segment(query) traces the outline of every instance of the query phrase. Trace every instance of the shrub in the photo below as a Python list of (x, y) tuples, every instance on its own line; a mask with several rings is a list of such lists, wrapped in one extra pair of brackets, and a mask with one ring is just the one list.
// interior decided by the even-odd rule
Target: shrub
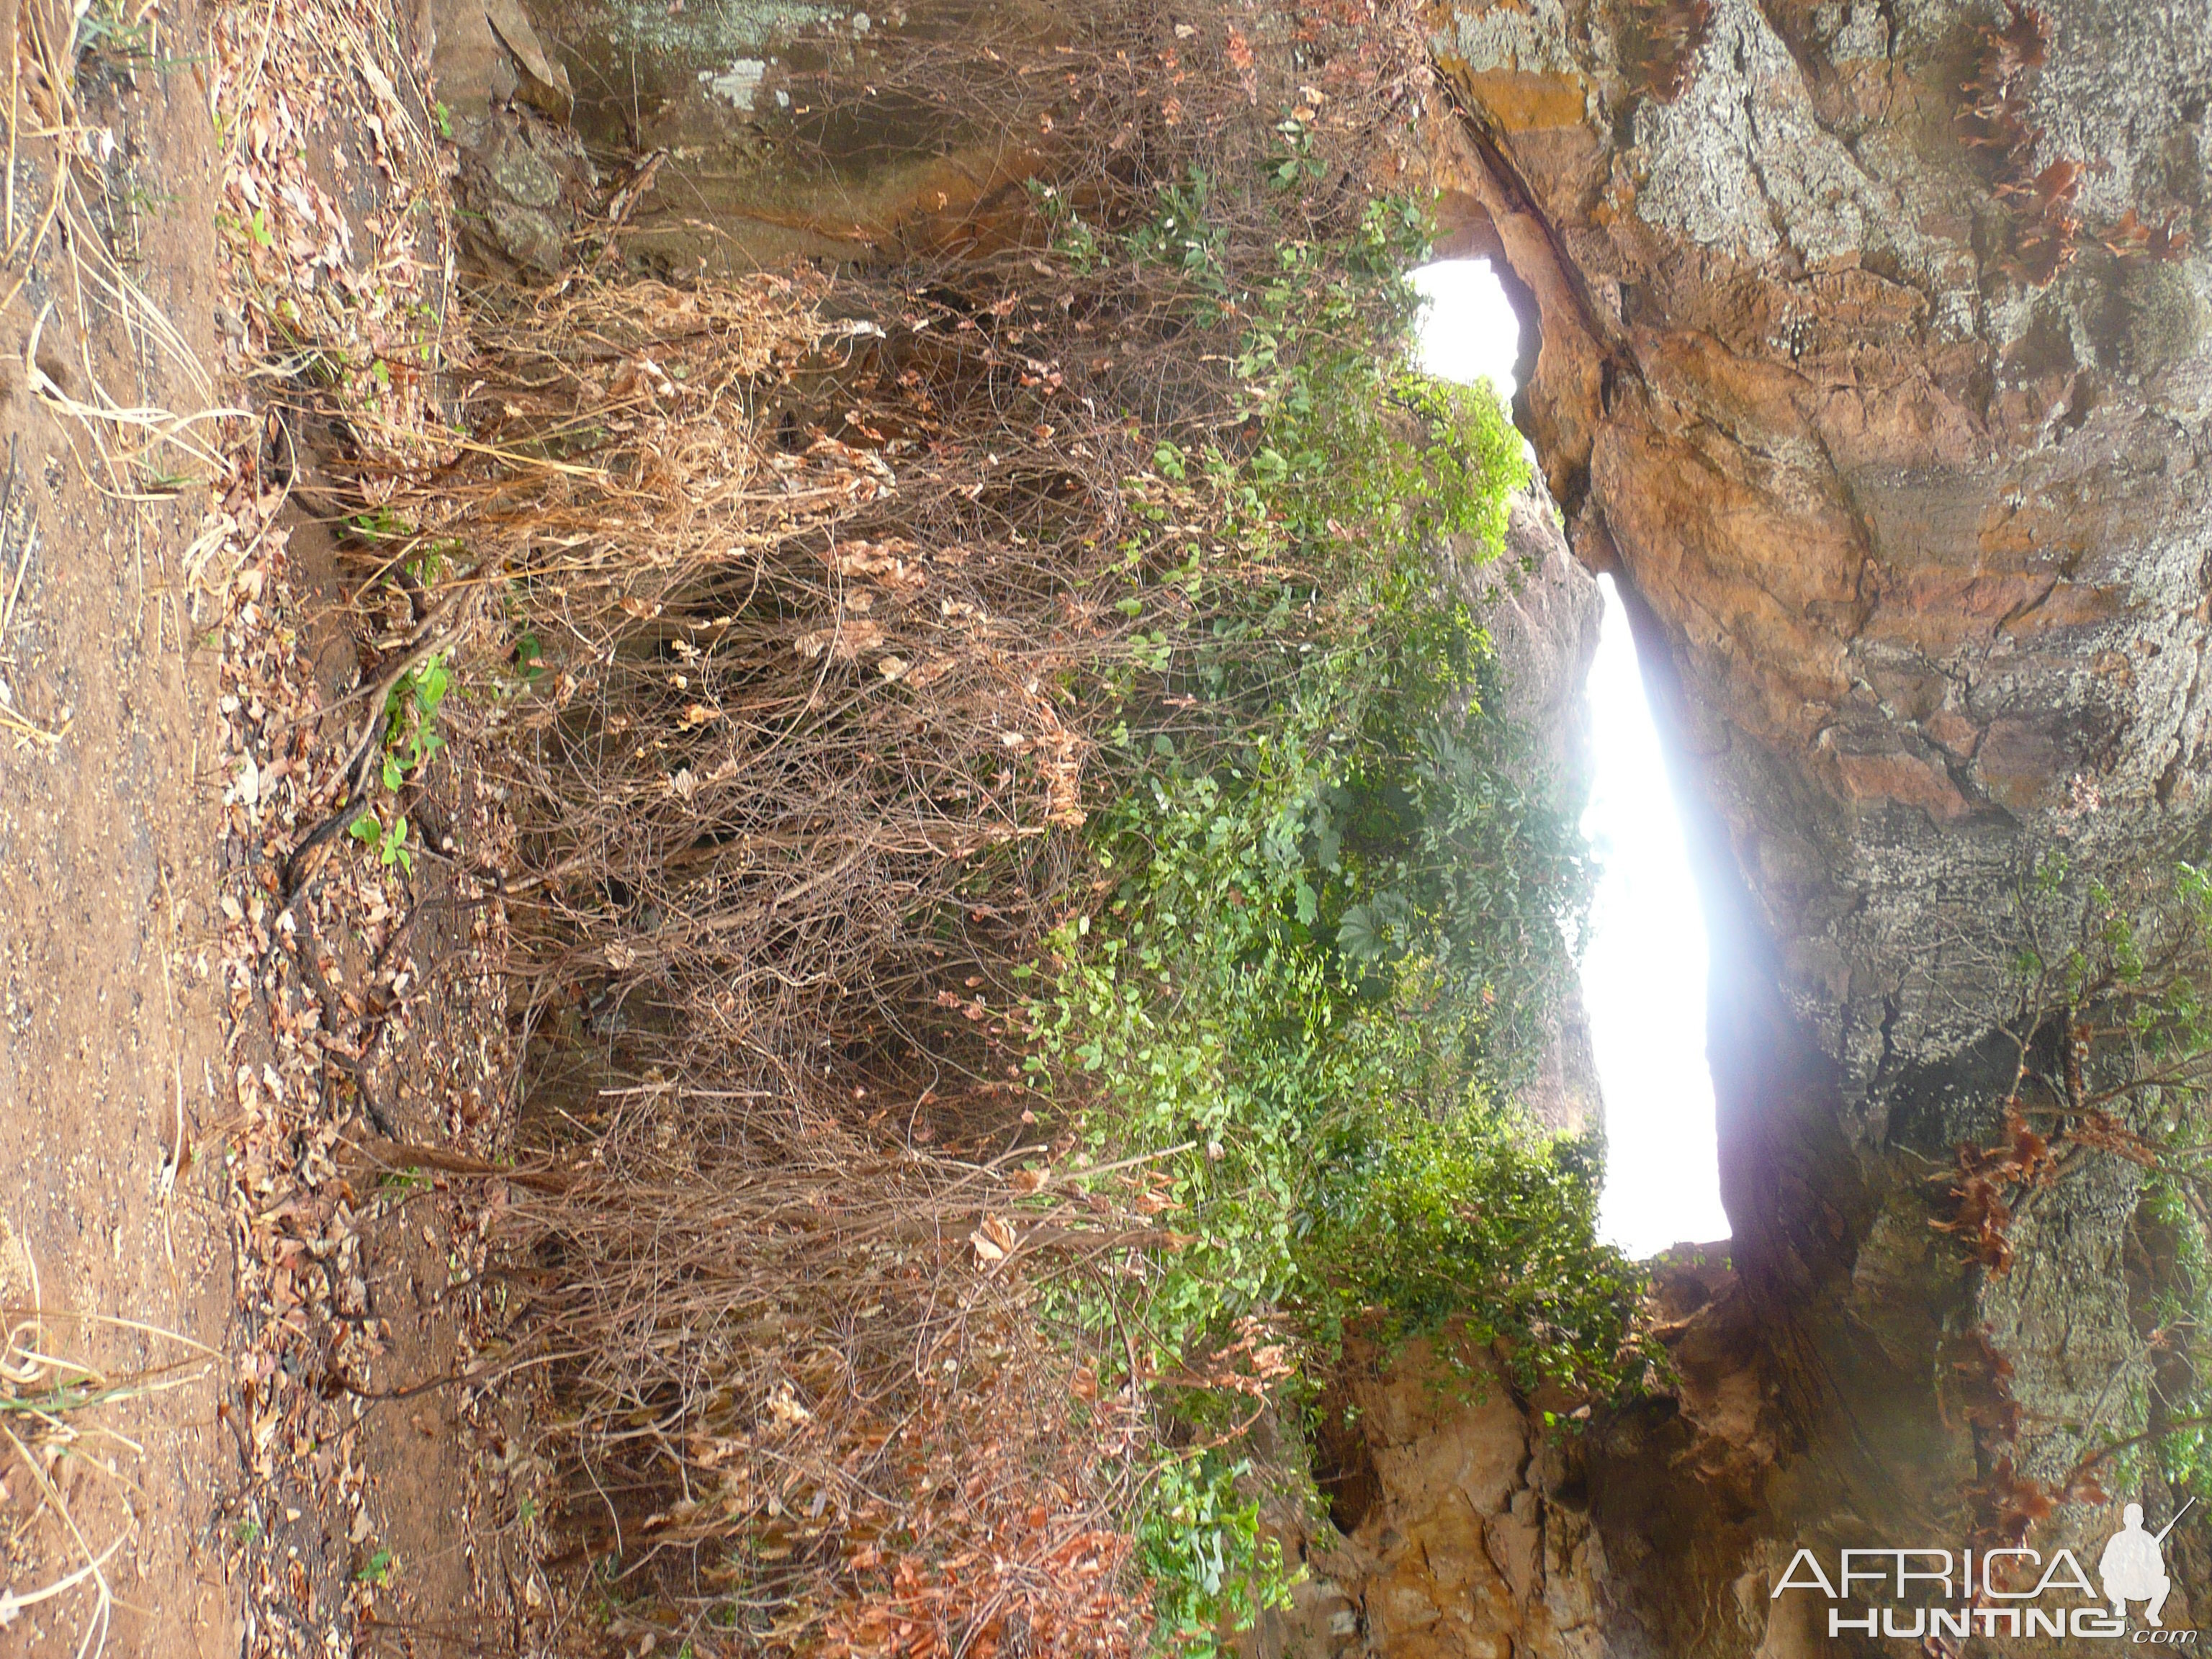
[[(1183, 622), (1129, 678), (1102, 765), (1130, 781), (1094, 825), (1089, 900), (1053, 933), (1048, 989), (1030, 1000), (1031, 1074), (1079, 1118), (1097, 1157), (1144, 1151), (1187, 1242), (1146, 1265), (1135, 1371), (1157, 1383), (1163, 1413), (1208, 1442), (1233, 1429), (1262, 1382), (1237, 1339), (1258, 1324), (1276, 1332), (1274, 1371), (1328, 1365), (1349, 1318), (1401, 1335), (1465, 1313), (1477, 1340), (1504, 1340), (1522, 1379), (1612, 1393), (1631, 1364), (1626, 1314), (1641, 1285), (1630, 1263), (1595, 1241), (1595, 1151), (1540, 1135), (1509, 1103), (1571, 965), (1565, 940), (1586, 902), (1589, 877), (1578, 831), (1485, 695), (1493, 665), (1453, 565), (1498, 554), (1506, 493), (1523, 482), (1520, 449), (1495, 401), (1418, 382), (1405, 372), (1401, 317), (1381, 306), (1359, 345), (1283, 369), (1254, 401), (1275, 410), (1261, 447), (1243, 461), (1162, 451), (1131, 495), (1281, 573), (1271, 582), (1215, 582), (1201, 553), (1167, 577)], [(1278, 1592), (1251, 1540), (1257, 1504), (1225, 1504), (1227, 1460), (1206, 1451), (1201, 1480), (1173, 1452), (1159, 1463), (1145, 1537), (1164, 1623), (1194, 1642)], [(1131, 1320), (1128, 1283), (1070, 1312), (1093, 1331)], [(1244, 1540), (1245, 1566), (1225, 1574), (1218, 1559), (1228, 1534)], [(1139, 614), (1170, 608), (1155, 591)]]
[[(1592, 1240), (1593, 1151), (1539, 1136), (1510, 1104), (1587, 885), (1579, 842), (1495, 713), (1488, 649), (1457, 567), (1496, 556), (1522, 448), (1493, 399), (1428, 384), (1407, 363), (1406, 268), (1423, 252), (1426, 205), (1370, 191), (1420, 39), (1411, 17), (1313, 5), (1271, 45), (1224, 13), (1176, 23), (1139, 5), (1103, 7), (975, 84), (1039, 90), (1000, 118), (1058, 144), (955, 246), (915, 249), (872, 271), (708, 283), (576, 277), (538, 294), (482, 290), (455, 356), (467, 441), (424, 465), (390, 504), (509, 647), (503, 771), (525, 867), (485, 878), (515, 913), (541, 1054), (531, 1123), (538, 1163), (507, 1230), (520, 1298), (511, 1363), (550, 1365), (562, 1415), (545, 1433), (571, 1485), (560, 1517), (611, 1637), (673, 1636), (695, 1651), (1053, 1652), (1206, 1644), (1283, 1586), (1255, 1519), (1262, 1470), (1246, 1431), (1363, 1316), (1410, 1331), (1458, 1312), (1510, 1347), (1523, 1379), (1616, 1387), (1632, 1273)], [(940, 42), (919, 48), (900, 85), (964, 96)]]

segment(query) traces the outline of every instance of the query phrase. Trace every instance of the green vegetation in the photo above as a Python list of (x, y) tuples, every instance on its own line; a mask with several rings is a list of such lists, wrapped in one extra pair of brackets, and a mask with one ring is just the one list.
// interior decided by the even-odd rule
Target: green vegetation
[[(1123, 786), (1089, 834), (1093, 890), (1105, 897), (1057, 930), (1030, 1013), (1032, 1075), (1078, 1110), (1099, 1159), (1146, 1153), (1186, 1243), (1161, 1256), (1141, 1302), (1145, 1374), (1170, 1378), (1163, 1406), (1211, 1447), (1249, 1414), (1248, 1389), (1330, 1364), (1349, 1322), (1396, 1338), (1463, 1318), (1474, 1341), (1506, 1340), (1522, 1384), (1548, 1379), (1603, 1395), (1621, 1387), (1637, 1270), (1595, 1237), (1596, 1149), (1540, 1134), (1511, 1104), (1572, 967), (1566, 941), (1586, 907), (1591, 871), (1572, 818), (1498, 712), (1495, 665), (1461, 570), (1501, 554), (1507, 495), (1527, 481), (1519, 440), (1493, 397), (1431, 382), (1410, 368), (1407, 270), (1422, 252), (1426, 216), (1417, 202), (1378, 201), (1349, 246), (1285, 245), (1274, 280), (1242, 292), (1224, 280), (1203, 239), (1175, 235), (1207, 216), (1202, 174), (1163, 193), (1161, 216), (1128, 237), (1136, 258), (1176, 258), (1210, 319), (1237, 316), (1241, 402), (1260, 437), (1243, 455), (1162, 443), (1125, 492), (1143, 531), (1124, 545), (1117, 606), (1135, 621), (1107, 763)], [(1282, 1593), (1281, 1561), (1261, 1534), (1249, 1463), (1218, 1448), (1159, 1462), (1138, 1533), (1164, 1635), (1198, 1650)], [(1119, 1296), (1076, 1297), (1069, 1315), (1098, 1327), (1132, 1317)]]
[[(2057, 1095), (2072, 1117), (2065, 1130), (2094, 1148), (2134, 1160), (2146, 1169), (2134, 1230), (2150, 1267), (2142, 1314), (2149, 1322), (2148, 1374), (2117, 1419), (2143, 1424), (2141, 1436), (2125, 1436), (2106, 1460), (2108, 1483), (2133, 1491), (2143, 1443), (2172, 1486), (2212, 1499), (2212, 1232), (2205, 1222), (2212, 1182), (2212, 874), (2184, 862), (2172, 869), (2171, 886), (2132, 902), (2095, 880), (2086, 884), (2076, 941), (2066, 954), (2061, 979), (2075, 1039), (2094, 1060), (2075, 1082), (2062, 1066)], [(2047, 894), (2065, 893), (2067, 871), (2046, 866), (2040, 883)]]
[(1942, 1227), (1965, 1241), (1972, 1260), (2001, 1273), (2013, 1261), (2012, 1227), (2021, 1190), (2075, 1176), (2114, 1158), (2140, 1172), (2129, 1251), (2132, 1312), (2144, 1345), (2138, 1363), (2122, 1370), (2092, 1420), (2067, 1427), (2081, 1437), (2080, 1460), (2065, 1486), (2071, 1492), (2136, 1490), (2149, 1459), (2173, 1486), (2212, 1498), (2212, 1251), (2206, 1220), (2212, 1177), (2212, 873), (2185, 861), (2153, 876), (2117, 876), (2056, 849), (2039, 859), (2014, 901), (2017, 946), (2005, 968), (2019, 1012), (2007, 1028), (2017, 1059), (1998, 1149), (1962, 1148), (1953, 1192), (1959, 1211)]
[[(452, 686), (452, 673), (442, 653), (435, 653), (404, 675), (386, 698), (384, 735), (377, 775), (384, 791), (395, 798), (409, 779), (446, 744), (437, 728), (438, 712)], [(382, 865), (412, 873), (415, 849), (405, 811), (395, 810), (388, 822), (379, 806), (366, 806), (347, 828), (349, 834), (374, 852)]]
[(437, 714), (452, 685), (452, 678), (442, 653), (434, 653), (404, 676), (386, 700), (385, 753), (380, 774), (385, 787), (397, 793), (406, 776), (425, 764), (445, 744), (436, 727)]
[(75, 11), (72, 50), (79, 82), (82, 83), (101, 76), (130, 80), (141, 71), (166, 75), (202, 61), (198, 57), (174, 57), (157, 52), (158, 32), (151, 11), (143, 9), (133, 11), (113, 0), (94, 0)]

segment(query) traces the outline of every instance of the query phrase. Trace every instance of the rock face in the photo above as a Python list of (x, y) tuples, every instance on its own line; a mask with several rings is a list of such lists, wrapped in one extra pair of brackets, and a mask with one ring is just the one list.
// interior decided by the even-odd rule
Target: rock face
[(1354, 1342), (1346, 1358), (1352, 1379), (1322, 1403), (1321, 1474), (1339, 1535), (1307, 1554), (1308, 1576), (1290, 1610), (1264, 1617), (1247, 1644), (1257, 1657), (1382, 1653), (1413, 1659), (1504, 1659), (1516, 1652), (1571, 1654), (1592, 1659), (1606, 1651), (1603, 1599), (1609, 1579), (1602, 1542), (1584, 1511), (1553, 1498), (1566, 1479), (1565, 1458), (1513, 1397), (1486, 1355), (1461, 1351), (1449, 1334), (1437, 1343), (1417, 1342), (1382, 1364)]
[(441, 93), (441, 119), (459, 155), (456, 188), (465, 240), (474, 261), (501, 274), (551, 275), (560, 268), (579, 214), (596, 205), (596, 178), (581, 147), (564, 126), (574, 100), (567, 71), (550, 56), (519, 0), (433, 0), (434, 64)]
[[(1026, 205), (1024, 185), (1047, 161), (1033, 142), (1036, 118), (1014, 118), (1036, 100), (1012, 66), (1026, 46), (1066, 33), (1054, 8), (1035, 0), (916, 0), (877, 8), (742, 0), (539, 0), (542, 26), (574, 74), (576, 128), (588, 144), (643, 155), (665, 152), (658, 183), (638, 200), (620, 240), (623, 257), (641, 267), (689, 274), (864, 262), (896, 249), (915, 254), (988, 241)], [(961, 61), (968, 105), (990, 118), (958, 118), (925, 67), (956, 40), (983, 47)]]
[[(1569, 811), (1579, 812), (1590, 787), (1590, 722), (1584, 688), (1599, 641), (1603, 605), (1595, 578), (1574, 561), (1559, 526), (1558, 509), (1540, 481), (1512, 501), (1503, 556), (1468, 573), (1468, 582), (1495, 649), (1506, 717), (1526, 733), (1530, 750), (1548, 770)], [(1574, 1135), (1600, 1128), (1603, 1109), (1586, 1014), (1577, 994), (1554, 1010), (1549, 1050), (1522, 1095), (1522, 1103), (1544, 1127)]]
[[(1435, 42), (1444, 86), (1427, 157), (1457, 250), (1502, 257), (1542, 338), (1522, 410), (1583, 562), (1620, 579), (1692, 813), (1714, 946), (1711, 1042), (1735, 1275), (1677, 1309), (1664, 1328), (1685, 1376), (1678, 1395), (1595, 1424), (1545, 1501), (1589, 1516), (1610, 1568), (1595, 1597), (1607, 1651), (1782, 1655), (1828, 1646), (1820, 1598), (1770, 1594), (1797, 1546), (2100, 1542), (2132, 1498), (2160, 1526), (2176, 1504), (2149, 1464), (2076, 1480), (2091, 1445), (2153, 1428), (2141, 1164), (2084, 1141), (2077, 1118), (2042, 1117), (2066, 1172), (2008, 1200), (2011, 1262), (1962, 1247), (1950, 1180), (1958, 1146), (1997, 1144), (2020, 1051), (2004, 1034), (2059, 1018), (2012, 979), (2022, 878), (2053, 848), (2083, 868), (2151, 868), (2203, 847), (2212, 536), (2212, 7), (2100, 0), (1456, 0)], [(2185, 1566), (2167, 1623), (2205, 1595)], [(1376, 1652), (1431, 1651), (1370, 1626)], [(2192, 1516), (2167, 1555), (2202, 1559)], [(1569, 1651), (1564, 1638), (1529, 1637), (1526, 1652)]]

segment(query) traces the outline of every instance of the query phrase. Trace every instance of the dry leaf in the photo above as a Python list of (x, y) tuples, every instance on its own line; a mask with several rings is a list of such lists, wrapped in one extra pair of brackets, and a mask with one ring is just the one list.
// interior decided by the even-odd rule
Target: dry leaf
[(951, 673), (957, 665), (957, 658), (939, 657), (931, 659), (911, 672), (909, 683), (916, 689), (927, 689)]
[(800, 635), (793, 641), (796, 653), (807, 661), (817, 659), (827, 650), (835, 659), (849, 661), (882, 644), (884, 635), (881, 626), (871, 621), (847, 621), (832, 629), (816, 630)]
[(797, 1398), (789, 1382), (781, 1384), (767, 1402), (769, 1414), (777, 1422), (788, 1426), (812, 1421), (812, 1414)]
[(994, 1266), (1007, 1258), (1014, 1249), (1016, 1238), (1012, 1229), (1004, 1219), (995, 1217), (986, 1217), (977, 1229), (969, 1235), (969, 1241), (974, 1248), (980, 1263), (988, 1267)]

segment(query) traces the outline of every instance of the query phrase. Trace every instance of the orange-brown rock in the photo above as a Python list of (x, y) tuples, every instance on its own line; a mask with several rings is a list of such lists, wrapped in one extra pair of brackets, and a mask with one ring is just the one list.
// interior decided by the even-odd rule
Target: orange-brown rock
[[(1957, 1146), (1996, 1144), (2017, 1056), (2002, 1030), (2063, 1012), (2022, 1006), (2002, 966), (2017, 949), (2015, 885), (2053, 848), (2100, 870), (2152, 867), (2204, 846), (2212, 504), (2212, 8), (2055, 0), (1457, 0), (1431, 13), (1440, 88), (1425, 132), (1427, 177), (1443, 191), (1446, 251), (1501, 259), (1540, 343), (1518, 406), (1584, 563), (1620, 579), (1686, 796), (1713, 939), (1712, 1055), (1735, 1276), (1668, 1324), (1680, 1386), (1595, 1420), (1565, 1461), (1483, 1415), (1380, 1433), (1393, 1456), (1434, 1455), (1419, 1477), (1377, 1451), (1375, 1467), (1400, 1540), (1337, 1580), (1378, 1654), (1446, 1652), (1435, 1632), (1472, 1629), (1515, 1651), (1778, 1656), (1831, 1650), (1817, 1606), (1771, 1589), (1795, 1547), (1967, 1540), (2027, 1525), (2040, 1545), (2100, 1537), (2117, 1520), (2096, 1492), (2066, 1480), (2095, 1437), (2154, 1429), (2138, 1257), (2143, 1172), (2124, 1158), (2092, 1153), (2008, 1221), (2013, 1268), (2001, 1273), (1936, 1230)], [(1492, 1547), (1490, 1488), (1443, 1508), (1430, 1498), (1477, 1461), (1456, 1435), (1529, 1446), (1531, 1504), (1590, 1523), (1594, 1626), (1546, 1627)], [(2110, 1497), (2176, 1506), (2154, 1470)], [(2176, 1535), (2177, 1559), (2206, 1559), (2193, 1518)]]
[(1322, 1405), (1322, 1478), (1337, 1531), (1324, 1543), (1307, 1541), (1307, 1574), (1289, 1611), (1267, 1615), (1250, 1640), (1257, 1653), (1382, 1652), (1419, 1659), (1506, 1659), (1521, 1651), (1595, 1656), (1604, 1650), (1601, 1603), (1608, 1578), (1602, 1545), (1587, 1514), (1554, 1501), (1546, 1462), (1564, 1468), (1563, 1448), (1511, 1391), (1496, 1359), (1455, 1329), (1383, 1356), (1355, 1340), (1346, 1356), (1347, 1378)]

